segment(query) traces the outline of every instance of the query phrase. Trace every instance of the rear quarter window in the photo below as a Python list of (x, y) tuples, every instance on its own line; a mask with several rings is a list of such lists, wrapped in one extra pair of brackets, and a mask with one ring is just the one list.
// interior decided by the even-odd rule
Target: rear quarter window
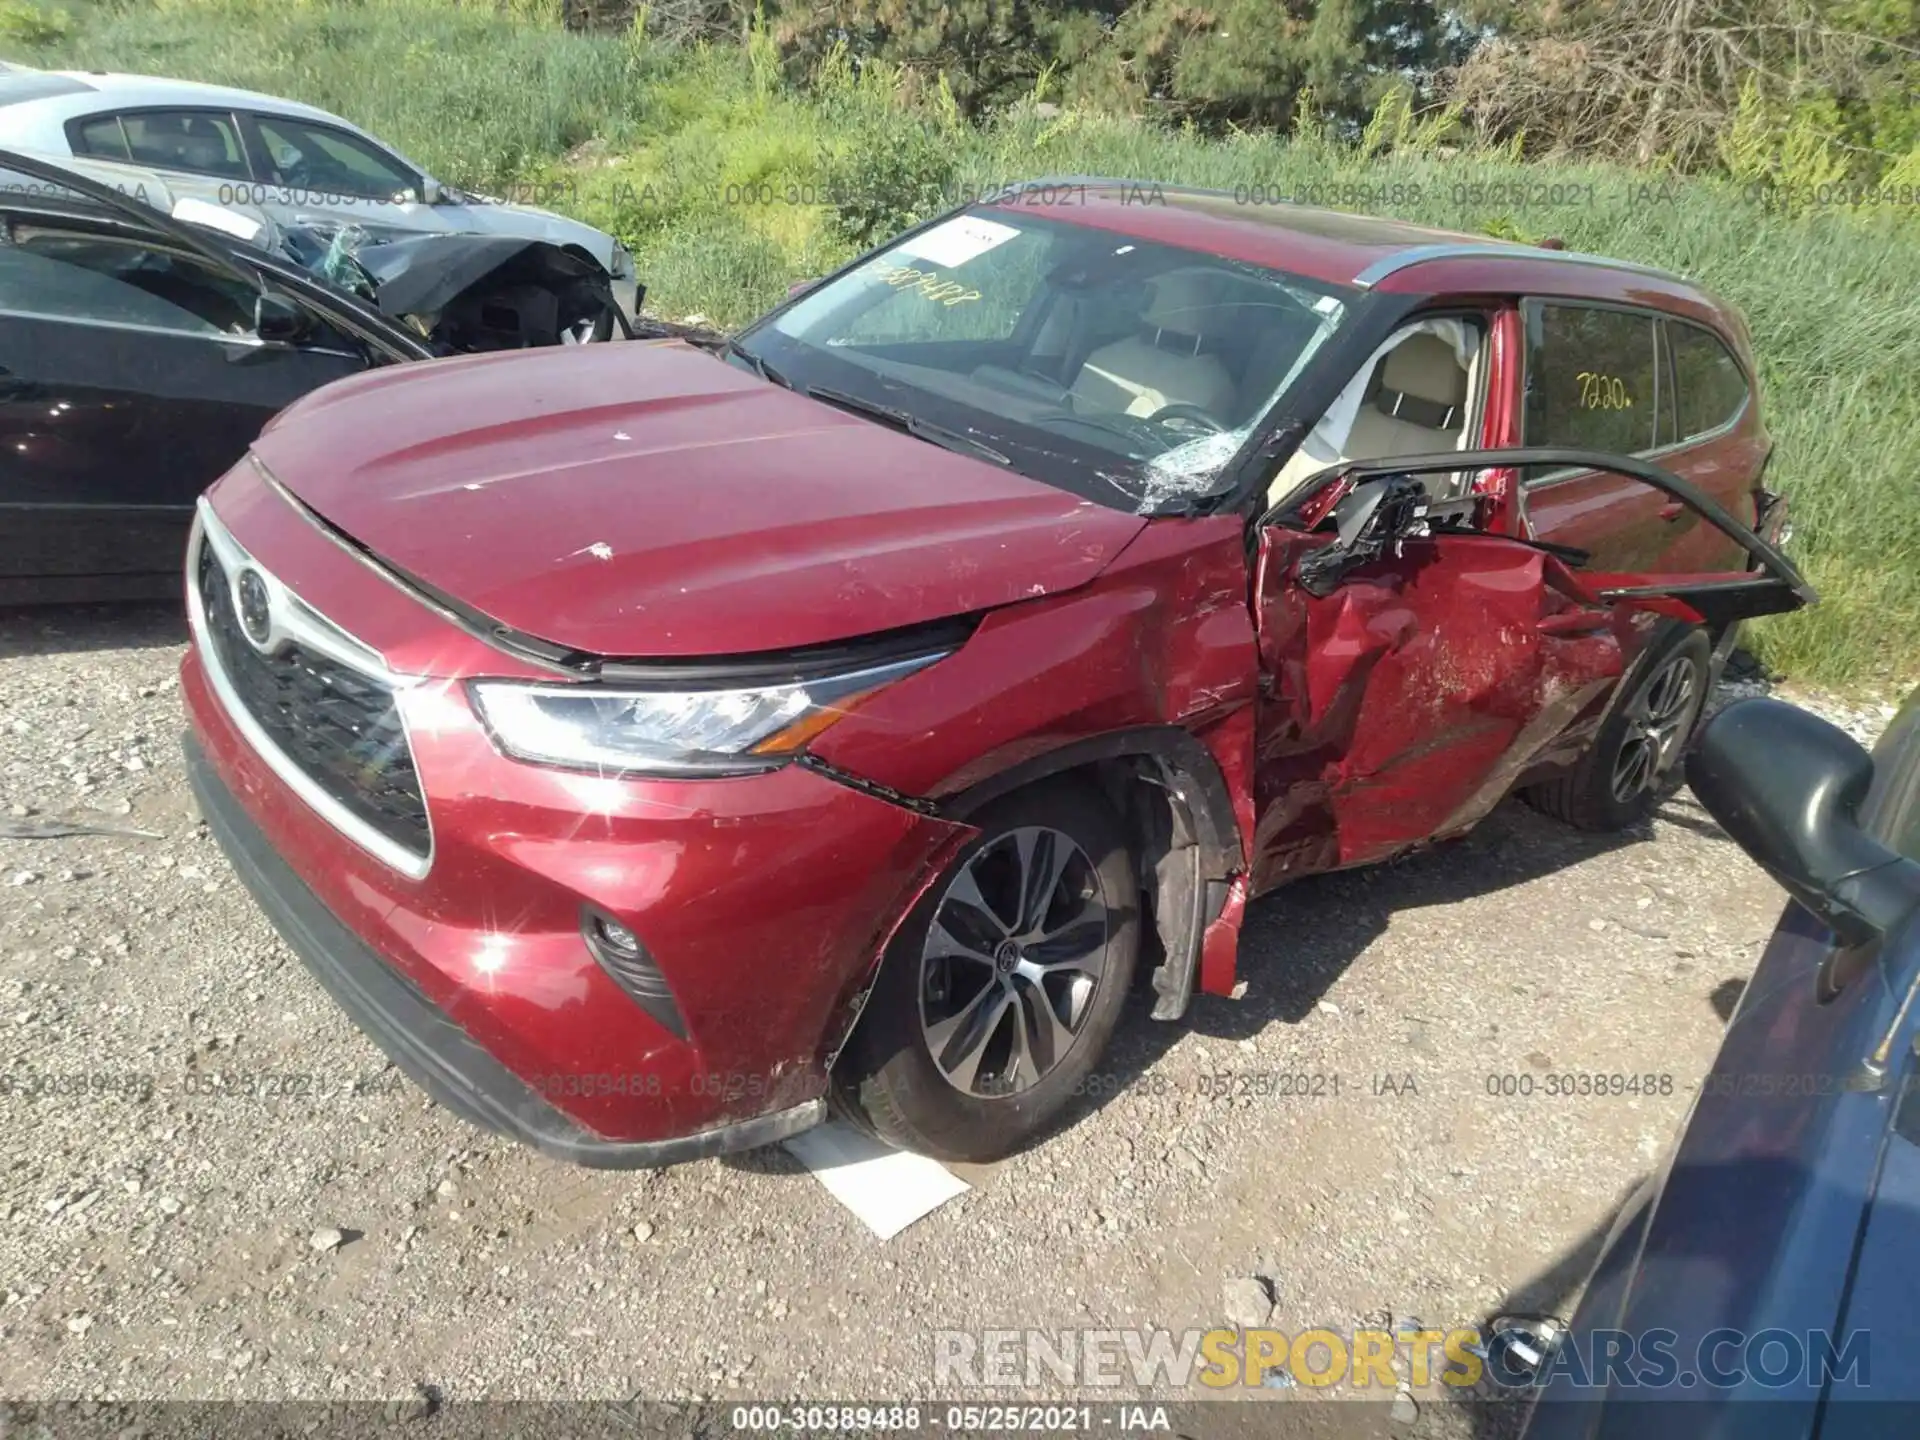
[(126, 161), (131, 159), (126, 137), (118, 116), (107, 116), (73, 123), (70, 132), (70, 140), (76, 153)]
[(1668, 342), (1673, 362), (1680, 438), (1683, 442), (1720, 430), (1732, 422), (1746, 405), (1749, 393), (1747, 378), (1726, 346), (1710, 332), (1679, 320), (1667, 322)]
[(1527, 349), (1524, 430), (1524, 444), (1587, 448), (1632, 455), (1660, 444), (1655, 431), (1663, 398), (1659, 393), (1658, 337), (1653, 315), (1584, 305), (1531, 302), (1527, 307)]

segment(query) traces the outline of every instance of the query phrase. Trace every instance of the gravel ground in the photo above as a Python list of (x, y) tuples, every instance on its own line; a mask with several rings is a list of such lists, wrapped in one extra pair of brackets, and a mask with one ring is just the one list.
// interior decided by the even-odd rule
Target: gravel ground
[[(518, 1398), (932, 1397), (935, 1329), (1218, 1326), (1257, 1277), (1285, 1330), (1419, 1318), (1449, 1328), (1508, 1305), (1564, 1306), (1619, 1202), (1664, 1152), (1779, 909), (1782, 896), (1684, 795), (1639, 835), (1584, 837), (1511, 803), (1467, 839), (1381, 870), (1310, 880), (1253, 907), (1242, 947), (1243, 1000), (1200, 999), (1187, 1026), (1128, 1025), (1112, 1055), (1110, 1090), (1051, 1142), (1002, 1165), (966, 1172), (975, 1189), (885, 1245), (876, 1241), (782, 1150), (629, 1175), (571, 1170), (464, 1126), (431, 1106), (344, 1020), (258, 914), (189, 808), (177, 743), (180, 618), (164, 609), (0, 613), (0, 821), (69, 819), (145, 833), (0, 840), (0, 1077), (101, 1077), (87, 1094), (0, 1094), (0, 1394), (17, 1397), (325, 1399)], [(1647, 1093), (1580, 1100), (1490, 1097), (1488, 1076), (1568, 1071), (1672, 1077)], [(1813, 698), (1865, 738), (1891, 708)], [(1263, 1096), (1273, 1074), (1325, 1076), (1319, 1098)], [(275, 1095), (212, 1089), (220, 1073), (291, 1077)], [(1422, 1402), (1419, 1431), (1447, 1434), (1449, 1406)]]

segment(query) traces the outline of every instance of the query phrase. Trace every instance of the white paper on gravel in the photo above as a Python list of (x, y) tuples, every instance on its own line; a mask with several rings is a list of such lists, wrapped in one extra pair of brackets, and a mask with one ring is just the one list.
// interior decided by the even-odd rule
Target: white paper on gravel
[(896, 1150), (840, 1121), (831, 1121), (784, 1141), (785, 1148), (803, 1163), (821, 1184), (884, 1242), (970, 1188), (966, 1183), (932, 1158)]

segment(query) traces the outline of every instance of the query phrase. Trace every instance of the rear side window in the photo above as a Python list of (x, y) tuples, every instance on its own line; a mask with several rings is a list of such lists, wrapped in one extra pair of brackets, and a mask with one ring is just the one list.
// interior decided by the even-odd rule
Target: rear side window
[(1524, 444), (1587, 448), (1632, 455), (1660, 444), (1656, 427), (1664, 398), (1659, 392), (1658, 340), (1654, 318), (1647, 314), (1586, 306), (1533, 303), (1527, 307), (1528, 334), (1524, 426)]
[(124, 161), (131, 159), (125, 135), (118, 117), (108, 116), (75, 123), (69, 138), (76, 153)]
[(1723, 343), (1708, 331), (1679, 321), (1667, 322), (1668, 345), (1672, 356), (1681, 441), (1692, 439), (1724, 427), (1736, 417), (1748, 399), (1748, 385), (1742, 369)]
[(158, 168), (247, 180), (250, 171), (231, 115), (185, 111), (128, 113), (121, 118), (131, 160)]

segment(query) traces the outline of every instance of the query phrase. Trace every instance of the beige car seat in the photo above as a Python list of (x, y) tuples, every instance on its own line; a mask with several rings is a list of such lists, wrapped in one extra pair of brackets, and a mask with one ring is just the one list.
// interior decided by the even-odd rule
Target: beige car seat
[(1140, 317), (1141, 331), (1091, 352), (1069, 387), (1073, 409), (1082, 413), (1120, 413), (1147, 418), (1170, 404), (1193, 405), (1224, 422), (1235, 396), (1235, 383), (1217, 356), (1202, 352), (1208, 325), (1223, 313), (1215, 302), (1207, 275), (1190, 270), (1164, 274), (1152, 282), (1152, 297)]
[(1349, 458), (1370, 459), (1444, 451), (1456, 448), (1463, 421), (1468, 379), (1451, 346), (1435, 335), (1419, 334), (1411, 336), (1383, 358), (1379, 388), (1357, 415), (1345, 448)]
[[(1407, 336), (1378, 362), (1377, 381), (1361, 406), (1339, 455), (1319, 459), (1304, 443), (1288, 460), (1269, 487), (1269, 502), (1276, 503), (1310, 476), (1336, 462), (1444, 452), (1461, 448), (1468, 416), (1472, 377), (1461, 365), (1451, 345), (1433, 334), (1419, 333)], [(1423, 484), (1436, 495), (1449, 489), (1455, 477), (1433, 475), (1421, 477)]]

